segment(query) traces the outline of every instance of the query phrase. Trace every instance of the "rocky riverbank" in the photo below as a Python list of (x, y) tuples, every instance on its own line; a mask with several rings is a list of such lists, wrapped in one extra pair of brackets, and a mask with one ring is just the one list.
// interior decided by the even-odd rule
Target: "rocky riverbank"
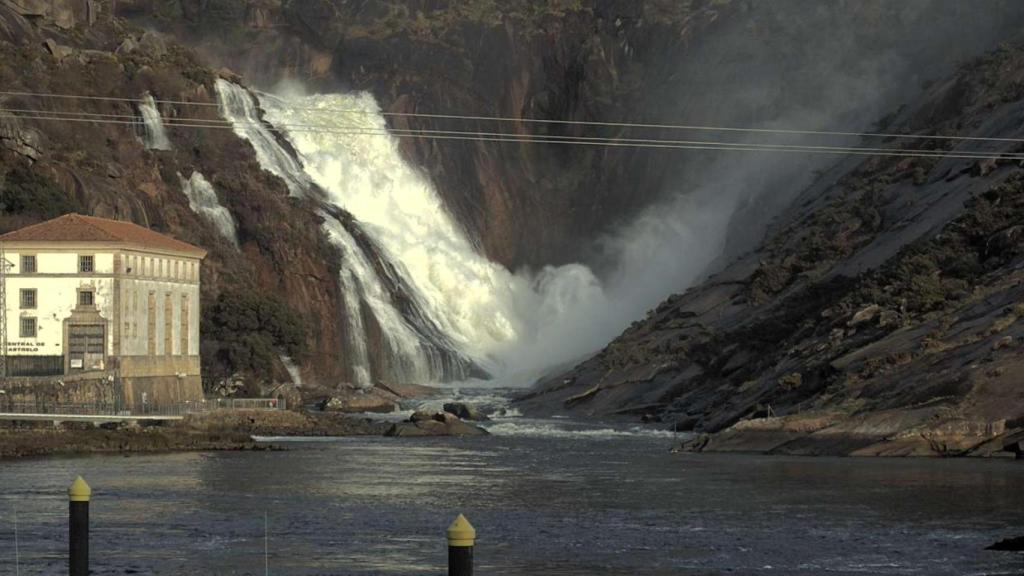
[[(1018, 375), (1024, 364), (1024, 171), (1019, 163), (973, 158), (929, 158), (927, 153), (940, 144), (917, 140), (896, 144), (903, 153), (925, 156), (843, 160), (823, 173), (771, 227), (762, 244), (685, 293), (671, 296), (593, 357), (543, 381), (519, 406), (531, 415), (555, 410), (585, 416), (632, 416), (661, 420), (667, 427), (701, 435), (691, 449), (839, 455), (982, 455), (1020, 452), (1016, 439), (1024, 427), (1024, 399)], [(1024, 101), (1024, 45), (1014, 44), (985, 55), (925, 91), (919, 103), (893, 115), (886, 131), (905, 134), (940, 133), (982, 138), (1006, 138), (1016, 133)], [(1011, 144), (990, 151), (1017, 151)]]
[(1005, 421), (993, 423), (949, 415), (938, 419), (929, 408), (849, 416), (836, 413), (812, 413), (744, 420), (715, 434), (699, 434), (681, 445), (680, 452), (747, 452), (792, 455), (828, 455), (906, 457), (979, 457), (1024, 458), (1024, 428), (1008, 428)]
[(432, 426), (420, 426), (415, 422), (394, 423), (329, 412), (258, 411), (237, 410), (217, 412), (205, 415), (190, 416), (180, 421), (147, 426), (107, 425), (100, 427), (84, 423), (65, 423), (56, 428), (50, 423), (8, 423), (0, 428), (0, 460), (36, 456), (109, 453), (153, 453), (195, 451), (267, 450), (280, 449), (272, 443), (258, 442), (253, 438), (260, 436), (283, 437), (404, 436), (449, 436), (486, 435), (486, 431), (449, 414)]

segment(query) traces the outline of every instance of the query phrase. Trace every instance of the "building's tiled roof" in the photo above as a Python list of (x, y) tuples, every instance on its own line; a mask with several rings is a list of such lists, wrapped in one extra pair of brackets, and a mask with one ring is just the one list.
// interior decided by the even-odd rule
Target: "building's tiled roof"
[(76, 214), (72, 213), (1, 235), (0, 241), (9, 242), (83, 242), (126, 243), (146, 248), (187, 253), (202, 257), (207, 253), (203, 249), (132, 223)]

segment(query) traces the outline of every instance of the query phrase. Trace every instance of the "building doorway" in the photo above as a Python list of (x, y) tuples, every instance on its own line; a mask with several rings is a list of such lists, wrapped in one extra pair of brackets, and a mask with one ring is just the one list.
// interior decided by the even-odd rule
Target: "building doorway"
[(68, 342), (67, 346), (68, 368), (69, 373), (97, 370), (103, 370), (105, 361), (105, 326), (101, 324), (70, 324), (68, 328)]

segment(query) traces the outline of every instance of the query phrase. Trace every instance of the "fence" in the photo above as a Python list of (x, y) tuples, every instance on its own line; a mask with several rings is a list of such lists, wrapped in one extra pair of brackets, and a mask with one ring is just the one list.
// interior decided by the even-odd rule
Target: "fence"
[(73, 403), (49, 402), (44, 400), (33, 402), (4, 402), (0, 395), (0, 413), (25, 414), (40, 414), (98, 416), (183, 416), (189, 414), (201, 414), (219, 410), (284, 410), (288, 408), (285, 399), (265, 398), (222, 398), (199, 401), (189, 401), (172, 404), (163, 404), (157, 405), (145, 404), (125, 405), (119, 402)]

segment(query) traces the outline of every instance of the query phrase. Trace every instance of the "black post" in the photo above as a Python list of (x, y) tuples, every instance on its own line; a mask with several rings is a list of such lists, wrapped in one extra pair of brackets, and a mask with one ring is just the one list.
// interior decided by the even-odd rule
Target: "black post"
[(69, 499), (69, 576), (88, 576), (89, 572), (89, 504), (91, 496), (91, 490), (87, 483), (79, 476), (68, 489)]
[(461, 513), (447, 529), (448, 551), (448, 559), (449, 565), (448, 576), (473, 576), (473, 552), (476, 533), (473, 527)]
[(472, 576), (473, 572), (473, 546), (460, 547), (454, 546), (449, 546), (448, 552), (449, 562), (448, 576)]

